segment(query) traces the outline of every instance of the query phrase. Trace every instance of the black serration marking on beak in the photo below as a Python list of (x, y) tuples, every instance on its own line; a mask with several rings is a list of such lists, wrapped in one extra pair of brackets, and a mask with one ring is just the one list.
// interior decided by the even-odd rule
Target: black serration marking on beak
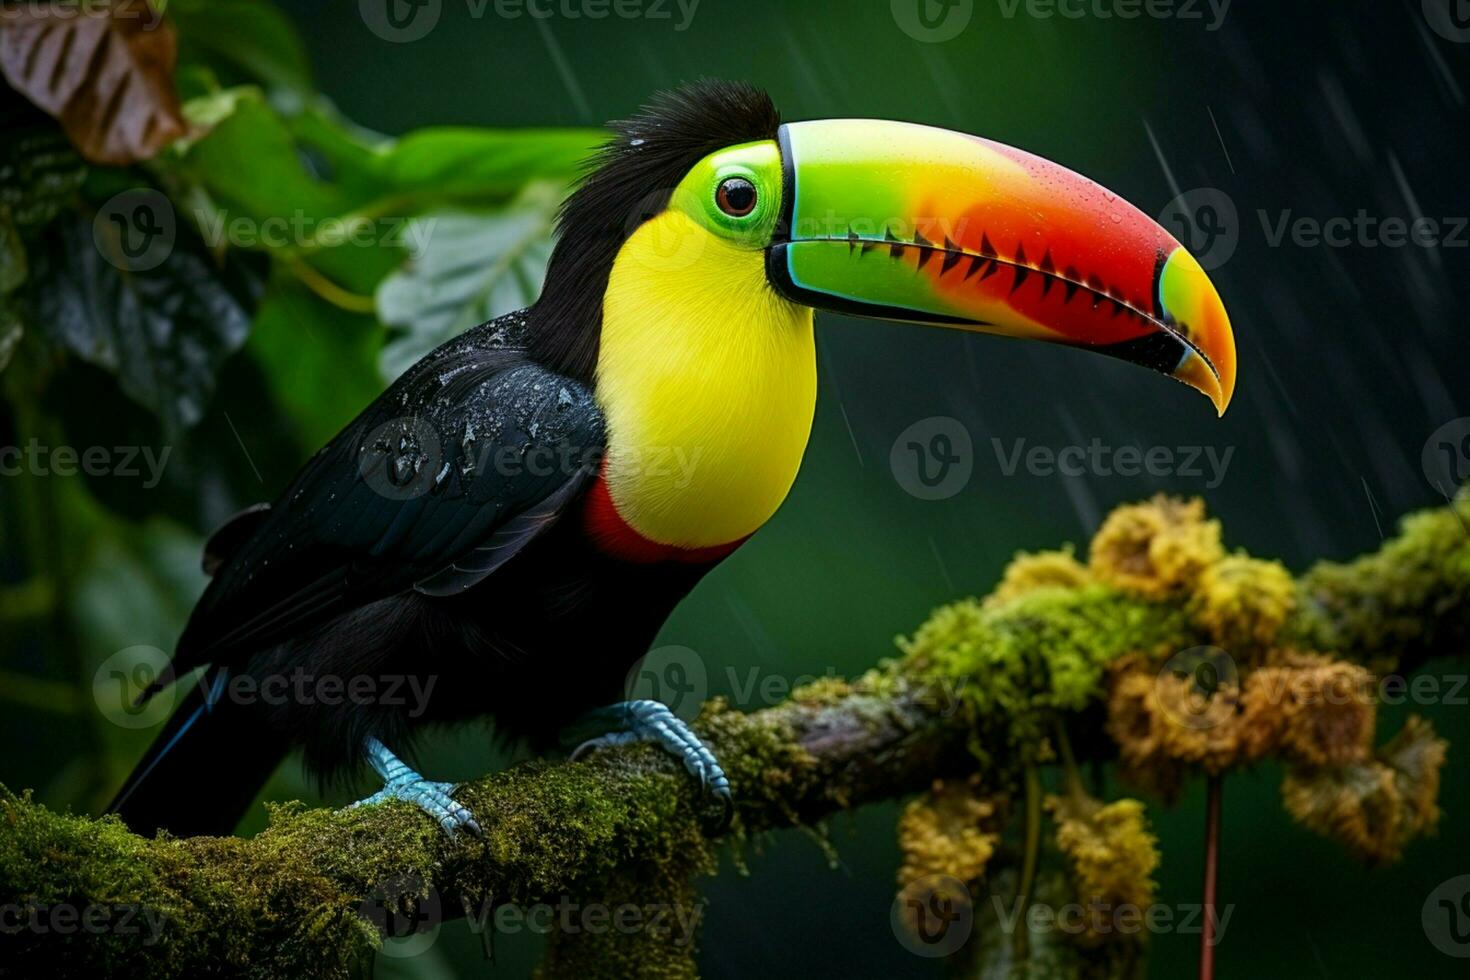
[(1042, 299), (1046, 297), (1054, 282), (1055, 276), (1055, 268), (1049, 247), (1047, 248), (1038, 267), (1043, 274)]
[(1116, 287), (1108, 288), (1109, 302), (1113, 303), (1113, 309), (1109, 318), (1116, 318), (1119, 314), (1128, 310), (1128, 308), (1125, 297), (1122, 291)]
[(1066, 285), (1065, 284), (1064, 304), (1069, 302), (1081, 288), (1080, 273), (1074, 266), (1068, 266), (1063, 272)]
[(941, 268), (941, 276), (946, 273), (956, 265), (963, 256), (958, 246), (946, 234), (944, 238), (943, 249), (944, 247), (944, 259)]
[(850, 226), (848, 232), (847, 238), (849, 246), (849, 254), (852, 254), (853, 251), (860, 239), (856, 232)]
[(1013, 294), (1019, 290), (1029, 276), (1030, 272), (1022, 243), (1018, 243), (1015, 255), (1014, 266), (1015, 278), (1009, 294)]
[(922, 269), (932, 257), (934, 250), (932, 241), (928, 240), (922, 233), (915, 229), (915, 235), (914, 244), (919, 248), (919, 255), (917, 268)]
[[(1060, 280), (1065, 291), (1064, 305), (1083, 289), (1091, 295), (1091, 311), (1099, 311), (1104, 303), (1110, 304), (1110, 317), (1125, 315), (1155, 326), (1204, 357), (1188, 340), (1189, 328), (1164, 311), (1155, 317), (1140, 300), (1129, 301), (1121, 289), (1109, 286), (1096, 274), (1084, 274), (1072, 264), (1059, 273), (1050, 246), (1046, 247), (1038, 264), (1028, 262), (1023, 243), (1018, 242), (1015, 258), (1001, 258), (984, 232), (978, 254), (955, 242), (945, 233), (942, 244), (935, 244), (916, 230), (912, 243), (898, 238), (890, 227), (885, 227), (882, 240), (859, 237), (850, 226), (846, 235), (806, 239), (800, 242), (847, 243), (850, 255), (855, 242), (861, 254), (886, 243), (892, 258), (901, 258), (905, 249), (919, 250), (918, 268), (922, 268), (937, 252), (943, 252), (941, 275), (953, 268), (965, 257), (970, 260), (961, 280), (967, 281), (978, 276), (977, 283), (982, 283), (1005, 267), (1016, 273), (1009, 293), (1014, 294), (1035, 272), (1043, 281), (1041, 296), (1047, 296), (1054, 280)], [(768, 272), (774, 283), (786, 283), (789, 276), (781, 261), (771, 266), (772, 257), (781, 253), (768, 252)], [(822, 294), (819, 299), (802, 301), (820, 308), (842, 311), (847, 307), (834, 303), (830, 295)], [(852, 302), (851, 307), (856, 315), (870, 316), (883, 306)], [(978, 322), (962, 317), (933, 317), (928, 322), (974, 323)], [(913, 311), (895, 307), (895, 318), (907, 319)], [(1162, 265), (1155, 273), (1161, 275)], [(1111, 350), (1113, 345), (1101, 345)]]

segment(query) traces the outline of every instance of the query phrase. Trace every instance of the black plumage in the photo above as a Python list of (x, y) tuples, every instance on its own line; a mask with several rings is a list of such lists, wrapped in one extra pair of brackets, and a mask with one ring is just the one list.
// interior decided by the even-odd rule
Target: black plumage
[[(542, 740), (589, 708), (622, 699), (624, 677), (677, 603), (711, 566), (700, 562), (624, 563), (596, 549), (584, 531), (582, 501), (597, 472), (607, 436), (593, 388), (602, 297), (617, 250), (639, 222), (659, 212), (683, 172), (719, 146), (773, 136), (779, 121), (766, 95), (748, 86), (707, 82), (664, 96), (622, 124), (564, 207), (542, 297), (534, 307), (473, 328), (420, 361), (310, 460), (273, 506), (243, 513), (212, 537), (205, 565), (215, 573), (178, 643), (171, 669), (148, 694), (202, 666), (207, 668), (112, 805), (134, 829), (192, 833), (229, 833), (285, 751), (300, 744), (310, 770), (328, 779), (356, 760), (368, 735), (404, 752), (419, 725), (492, 715), (501, 734)], [(365, 700), (322, 693), (323, 679), (369, 678), (373, 696)], [(266, 697), (271, 679), (305, 683), (311, 696)], [(422, 704), (402, 702), (428, 688)]]

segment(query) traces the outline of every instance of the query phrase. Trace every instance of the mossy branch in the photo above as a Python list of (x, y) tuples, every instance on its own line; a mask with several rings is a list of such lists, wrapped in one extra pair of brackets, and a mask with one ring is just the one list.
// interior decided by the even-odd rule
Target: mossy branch
[[(1340, 660), (1384, 670), (1463, 650), (1470, 633), (1470, 505), (1464, 502), (1414, 516), (1378, 552), (1350, 564), (1318, 566), (1295, 581), (1277, 566), (1211, 552), (1209, 523), (1166, 500), (1116, 512), (1093, 545), (1087, 568), (1066, 554), (1020, 559), (990, 599), (942, 610), (891, 660), (853, 682), (822, 681), (795, 692), (788, 702), (747, 715), (711, 701), (697, 726), (727, 767), (737, 799), (737, 835), (818, 823), (835, 812), (924, 790), (937, 779), (978, 774), (999, 792), (1025, 766), (1047, 761), (1046, 739), (1064, 724), (1114, 729), (1121, 668), (1141, 658), (1151, 672), (1172, 651), (1229, 638), (1243, 667), (1281, 669), (1280, 649), (1329, 650)], [(400, 802), (342, 811), (273, 806), (269, 828), (253, 838), (141, 839), (114, 820), (53, 813), (28, 799), (0, 789), (0, 904), (11, 904), (2, 943), (23, 975), (94, 975), (108, 970), (155, 977), (233, 974), (256, 976), (350, 976), (382, 940), (362, 911), (412, 895), (437, 898), (446, 917), (483, 914), (500, 905), (657, 894), (674, 903), (695, 903), (690, 876), (713, 869), (714, 855), (690, 781), (669, 757), (646, 745), (606, 752), (582, 762), (529, 762), (469, 783), (456, 793), (485, 827), (485, 838), (449, 838), (414, 808)], [(651, 931), (635, 938), (554, 942), (548, 972), (583, 976), (592, 962), (607, 970), (637, 942), (640, 964), (654, 975), (691, 976), (694, 968), (689, 943)], [(1260, 756), (1215, 757), (1206, 743), (1194, 769), (1213, 771)], [(1318, 759), (1315, 771), (1369, 763), (1370, 756)], [(70, 908), (69, 928), (56, 928), (55, 910)]]

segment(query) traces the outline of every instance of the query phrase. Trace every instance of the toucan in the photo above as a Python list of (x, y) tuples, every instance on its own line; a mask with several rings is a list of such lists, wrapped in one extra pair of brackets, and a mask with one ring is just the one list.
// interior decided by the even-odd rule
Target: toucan
[(367, 802), (408, 799), (451, 833), (481, 829), (450, 784), (428, 780), (403, 761), (423, 725), (492, 717), (498, 735), (541, 741), (588, 717), (605, 726), (581, 750), (646, 740), (674, 752), (728, 821), (732, 790), (719, 762), (692, 728), (655, 700), (625, 700), (625, 679), (679, 601), (776, 513), (796, 478), (810, 434), (817, 394), (814, 310), (1050, 341), (1113, 355), (1169, 375), (1203, 392), (1223, 414), (1235, 387), (1235, 343), (1223, 303), (1199, 262), (1162, 227), (1106, 189), (1058, 165), (994, 141), (920, 124), (852, 118), (782, 123), (768, 95), (749, 84), (705, 80), (659, 95), (613, 130), (562, 207), (542, 292), (534, 305), (467, 330), (414, 365), (310, 460), (277, 499), (231, 519), (205, 545), (210, 580), (178, 641), (173, 659), (141, 697), (200, 673), (111, 806), (134, 830), (228, 835), (285, 753), (300, 746), (307, 769), (327, 780), (367, 760), (384, 784)]

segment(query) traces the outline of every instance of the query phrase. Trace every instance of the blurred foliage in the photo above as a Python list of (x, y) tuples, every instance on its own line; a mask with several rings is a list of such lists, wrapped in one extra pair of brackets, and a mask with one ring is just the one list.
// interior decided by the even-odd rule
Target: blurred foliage
[[(354, 125), (315, 91), (304, 45), (286, 16), (264, 0), (176, 0), (163, 15), (138, 0), (112, 0), (95, 16), (59, 18), (50, 4), (29, 4), (0, 43), (0, 121), (6, 136), (0, 151), (0, 446), (8, 447), (0, 496), (0, 704), (64, 723), (37, 793), (49, 805), (100, 809), (152, 733), (151, 726), (130, 724), (129, 706), (104, 704), (107, 672), (155, 669), (181, 628), (204, 581), (198, 565), (201, 537), (229, 513), (273, 493), (306, 457), (412, 361), (456, 332), (533, 300), (543, 277), (555, 207), (600, 134), (593, 130), (430, 129), (390, 139)], [(309, 796), (292, 769), (269, 792)], [(101, 94), (127, 92), (116, 114), (96, 111)]]

